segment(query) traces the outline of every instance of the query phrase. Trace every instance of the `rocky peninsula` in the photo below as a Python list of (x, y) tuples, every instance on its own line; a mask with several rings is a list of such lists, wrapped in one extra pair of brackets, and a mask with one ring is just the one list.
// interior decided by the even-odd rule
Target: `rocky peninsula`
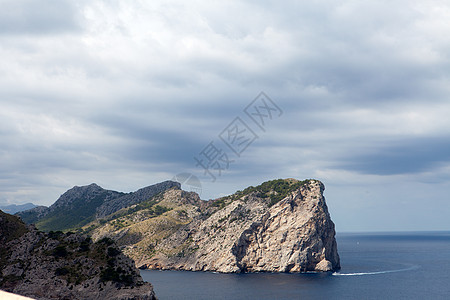
[(197, 194), (183, 191), (175, 186), (145, 201), (117, 211), (113, 214), (86, 225), (83, 230), (97, 240), (107, 237), (115, 240), (125, 254), (134, 259), (138, 267), (146, 269), (165, 269), (199, 271), (213, 271), (229, 273), (246, 272), (286, 272), (331, 271), (340, 269), (340, 264), (336, 241), (334, 224), (330, 217), (323, 193), (324, 185), (317, 180), (280, 179), (266, 182), (256, 187), (250, 187), (229, 196), (209, 201), (200, 200)]

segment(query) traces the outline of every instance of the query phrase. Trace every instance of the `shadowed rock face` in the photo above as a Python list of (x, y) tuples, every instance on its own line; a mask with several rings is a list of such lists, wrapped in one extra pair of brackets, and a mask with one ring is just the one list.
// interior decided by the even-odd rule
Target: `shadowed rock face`
[[(340, 265), (335, 236), (334, 224), (331, 220), (323, 195), (324, 187), (320, 181), (314, 180), (299, 181), (292, 179), (267, 182), (257, 187), (251, 187), (233, 195), (212, 201), (203, 201), (188, 193), (175, 189), (168, 190), (156, 203), (173, 209), (159, 216), (148, 218), (142, 210), (110, 221), (92, 232), (94, 238), (113, 237), (123, 248), (124, 252), (135, 260), (138, 267), (153, 269), (170, 269), (200, 271), (239, 272), (287, 272), (328, 271), (340, 269)], [(119, 220), (122, 225), (117, 227)]]
[(0, 212), (0, 289), (37, 299), (151, 299), (155, 299), (153, 288), (150, 284), (143, 281), (132, 260), (121, 253), (115, 246), (113, 241), (105, 239), (94, 243), (88, 238), (73, 233), (51, 232), (47, 234), (36, 230), (33, 226), (27, 226), (17, 217)]

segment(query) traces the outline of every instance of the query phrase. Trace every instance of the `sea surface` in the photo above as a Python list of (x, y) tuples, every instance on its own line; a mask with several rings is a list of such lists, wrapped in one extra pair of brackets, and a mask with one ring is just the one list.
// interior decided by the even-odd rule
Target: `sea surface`
[(232, 274), (223, 274), (207, 272), (167, 271), (141, 270), (143, 279), (153, 284), (159, 300), (170, 299), (450, 299), (450, 232), (409, 232), (407, 233), (373, 233), (337, 234), (338, 250), (341, 260), (341, 270), (337, 273), (278, 274), (274, 273)]

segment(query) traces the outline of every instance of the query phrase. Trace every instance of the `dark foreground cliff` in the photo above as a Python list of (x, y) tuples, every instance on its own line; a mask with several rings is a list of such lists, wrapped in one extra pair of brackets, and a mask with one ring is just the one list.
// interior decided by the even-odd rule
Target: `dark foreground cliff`
[(132, 260), (121, 253), (115, 246), (112, 240), (104, 239), (93, 243), (90, 238), (71, 233), (54, 232), (44, 233), (24, 224), (18, 217), (7, 214), (0, 211), (0, 289), (10, 292), (38, 299), (156, 299), (152, 287), (149, 283), (144, 283)]
[(319, 180), (300, 181), (293, 179), (268, 181), (256, 187), (250, 187), (227, 197), (211, 201), (200, 200), (196, 194), (183, 191), (176, 187), (168, 190), (146, 201), (119, 211), (114, 214), (90, 224), (84, 228), (88, 232), (97, 240), (106, 237), (116, 240), (126, 254), (134, 259), (138, 267), (153, 269), (169, 269), (199, 271), (238, 272), (298, 272), (339, 270), (340, 264), (335, 237), (334, 224), (331, 220), (323, 194), (324, 186)]

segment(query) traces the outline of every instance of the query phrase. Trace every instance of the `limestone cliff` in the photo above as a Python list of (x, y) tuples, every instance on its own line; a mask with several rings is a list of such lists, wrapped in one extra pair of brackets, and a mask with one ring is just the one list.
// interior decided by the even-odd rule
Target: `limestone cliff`
[(132, 260), (121, 253), (114, 245), (113, 240), (105, 239), (93, 243), (90, 238), (71, 233), (54, 232), (44, 233), (37, 230), (32, 226), (25, 225), (18, 217), (6, 214), (0, 211), (0, 289), (37, 299), (156, 299), (152, 287), (149, 283), (144, 283)]
[[(340, 268), (334, 225), (330, 218), (323, 194), (324, 186), (320, 181), (314, 180), (299, 181), (292, 179), (268, 181), (257, 187), (249, 187), (230, 196), (211, 201), (201, 201), (195, 193), (187, 193), (175, 187), (145, 202), (120, 211), (104, 220), (102, 225), (98, 222), (85, 229), (91, 233), (94, 239), (110, 237), (116, 240), (126, 254), (134, 259), (138, 267), (154, 269), (170, 269), (200, 271), (239, 272), (295, 272), (336, 270)], [(156, 214), (155, 204), (159, 207), (160, 214)]]

